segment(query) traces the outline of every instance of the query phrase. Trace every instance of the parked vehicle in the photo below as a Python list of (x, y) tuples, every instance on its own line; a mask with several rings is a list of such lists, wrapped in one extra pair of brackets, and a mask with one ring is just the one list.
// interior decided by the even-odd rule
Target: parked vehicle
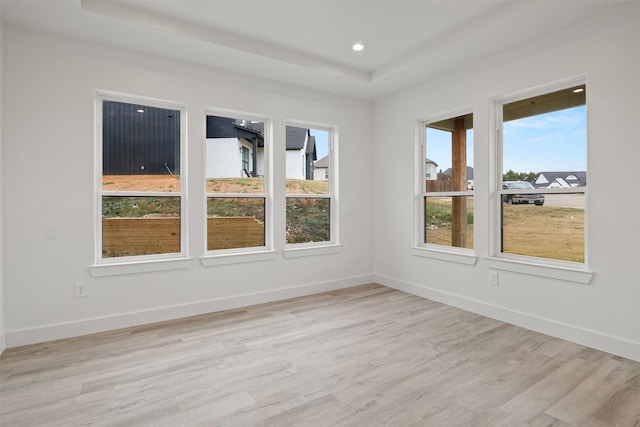
[[(528, 194), (506, 194), (502, 195), (502, 202), (510, 205), (515, 204), (534, 204), (538, 206), (543, 206), (545, 198), (543, 194)], [(530, 182), (524, 181), (505, 181), (503, 184), (503, 189), (508, 190), (525, 190), (536, 189)]]

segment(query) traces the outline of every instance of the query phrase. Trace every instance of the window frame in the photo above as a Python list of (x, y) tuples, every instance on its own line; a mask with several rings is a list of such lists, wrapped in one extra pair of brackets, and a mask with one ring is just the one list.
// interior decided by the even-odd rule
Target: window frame
[[(426, 159), (427, 149), (426, 130), (429, 125), (444, 120), (470, 114), (475, 115), (473, 108), (469, 106), (431, 116), (415, 122), (415, 135), (414, 196), (414, 243), (411, 248), (414, 256), (429, 258), (469, 265), (475, 265), (477, 259), (475, 242), (473, 248), (464, 248), (452, 246), (427, 243), (425, 236), (425, 202), (427, 197), (476, 197), (475, 190), (438, 192), (426, 192)], [(474, 243), (476, 240), (477, 231), (474, 223)], [(476, 217), (475, 212), (476, 203), (474, 203), (474, 218)], [(474, 160), (476, 150), (474, 146)]]
[[(272, 167), (273, 155), (272, 150), (273, 120), (270, 116), (242, 111), (210, 107), (206, 107), (203, 112), (204, 126), (203, 132), (202, 157), (204, 196), (203, 212), (204, 226), (203, 247), (204, 255), (200, 258), (203, 266), (212, 266), (275, 259), (273, 232), (274, 215)], [(206, 117), (210, 115), (250, 121), (258, 121), (264, 123), (264, 193), (207, 193), (206, 178), (207, 146), (206, 141)], [(209, 198), (247, 198), (264, 199), (265, 218), (264, 223), (264, 246), (209, 250), (207, 238), (208, 228), (207, 220), (208, 210), (207, 212)]]
[[(188, 207), (187, 186), (187, 107), (185, 103), (162, 99), (96, 89), (94, 97), (95, 124), (94, 129), (95, 134), (94, 190), (94, 266), (90, 270), (93, 276), (100, 276), (145, 271), (153, 271), (186, 268), (186, 263), (177, 261), (189, 259)], [(104, 191), (102, 183), (103, 173), (103, 105), (105, 101), (109, 101), (143, 105), (151, 107), (176, 110), (180, 111), (180, 150), (180, 192), (108, 191)], [(102, 198), (111, 197), (180, 197), (180, 252), (104, 258), (102, 254), (103, 235), (102, 230)], [(154, 264), (154, 267), (141, 267), (141, 264)], [(124, 265), (126, 268), (117, 268)], [(164, 261), (171, 262), (159, 264)]]
[[(334, 253), (340, 251), (342, 246), (340, 242), (338, 182), (339, 182), (338, 161), (338, 137), (339, 131), (337, 126), (304, 121), (292, 120), (285, 120), (285, 128), (289, 126), (314, 130), (325, 131), (328, 133), (328, 159), (329, 163), (328, 172), (328, 194), (289, 194), (283, 189), (284, 196), (283, 211), (285, 216), (284, 223), (286, 228), (286, 205), (289, 198), (329, 199), (329, 230), (330, 240), (318, 242), (294, 243), (286, 243), (286, 235), (281, 236), (284, 243), (284, 249), (283, 253), (286, 258), (305, 256), (329, 253)], [(286, 159), (283, 165), (284, 179), (286, 182)]]
[[(571, 281), (585, 284), (590, 282), (593, 273), (589, 268), (588, 221), (588, 186), (582, 187), (539, 189), (526, 190), (526, 194), (584, 194), (585, 202), (584, 233), (584, 262), (579, 262), (517, 254), (502, 253), (502, 201), (503, 195), (516, 194), (523, 194), (522, 190), (509, 190), (503, 189), (503, 106), (510, 103), (562, 90), (581, 85), (587, 85), (586, 76), (576, 76), (567, 79), (531, 88), (494, 98), (490, 101), (490, 121), (492, 125), (490, 146), (493, 153), (491, 157), (492, 165), (490, 169), (490, 222), (489, 255), (487, 259), (491, 268)], [(586, 122), (587, 132), (586, 144), (587, 160), (587, 172), (589, 163), (588, 156), (589, 147), (588, 132), (588, 107), (586, 111), (587, 118)], [(588, 92), (585, 106), (588, 106)]]

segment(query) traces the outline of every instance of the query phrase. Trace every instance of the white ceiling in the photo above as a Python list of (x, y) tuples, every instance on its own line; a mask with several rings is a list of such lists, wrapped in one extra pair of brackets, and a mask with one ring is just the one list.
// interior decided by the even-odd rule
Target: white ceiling
[[(624, 1), (610, 0), (433, 0), (426, 1), (304, 0), (279, 1), (159, 0), (1, 0), (3, 22), (116, 46), (142, 51), (226, 70), (371, 100), (394, 92), (457, 67), (564, 29), (572, 24), (598, 15)], [(357, 54), (350, 47), (357, 41), (365, 43), (365, 50)]]

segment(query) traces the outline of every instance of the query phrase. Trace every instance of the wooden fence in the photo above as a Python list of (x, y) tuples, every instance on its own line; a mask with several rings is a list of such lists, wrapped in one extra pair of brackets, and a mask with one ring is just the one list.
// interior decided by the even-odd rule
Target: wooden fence
[(435, 180), (426, 180), (426, 192), (446, 192), (453, 191), (453, 181), (450, 179), (439, 179)]

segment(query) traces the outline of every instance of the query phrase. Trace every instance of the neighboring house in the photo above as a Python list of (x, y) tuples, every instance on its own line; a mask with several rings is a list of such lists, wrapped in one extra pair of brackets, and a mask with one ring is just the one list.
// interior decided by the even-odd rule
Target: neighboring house
[(180, 174), (180, 136), (179, 129), (180, 111), (147, 106), (143, 106), (113, 101), (105, 101), (102, 108), (103, 120), (103, 175), (147, 175)]
[[(264, 123), (216, 116), (207, 116), (206, 163), (206, 178), (260, 177), (264, 175)], [(286, 179), (314, 179), (314, 163), (317, 158), (315, 142), (315, 137), (311, 136), (309, 129), (287, 126), (286, 131)]]
[(291, 126), (286, 126), (286, 179), (301, 179), (314, 180), (314, 163), (317, 159), (315, 137), (311, 135), (309, 129), (302, 128)]
[[(469, 190), (473, 190), (474, 188), (473, 173), (473, 167), (469, 166), (467, 166), (467, 189)], [(446, 179), (451, 179), (452, 173), (452, 168), (447, 168), (449, 169), (445, 170), (442, 174), (446, 176)]]
[(437, 178), (437, 163), (433, 161), (428, 158), (426, 158), (426, 169), (425, 167), (426, 175), (426, 179), (429, 180), (436, 180)]
[(206, 127), (206, 178), (255, 177), (264, 175), (264, 170), (260, 169), (264, 167), (264, 123), (216, 116), (207, 116)]
[(587, 180), (586, 171), (570, 171), (568, 172), (540, 172), (537, 176), (533, 183), (536, 188), (566, 188), (586, 186)]
[(315, 162), (314, 167), (314, 180), (319, 181), (328, 181), (329, 177), (329, 157), (328, 155)]
[[(467, 180), (469, 180), (473, 181), (473, 167), (469, 166), (467, 166)], [(452, 176), (452, 168), (449, 168), (443, 172), (443, 174), (449, 176), (449, 177)]]

